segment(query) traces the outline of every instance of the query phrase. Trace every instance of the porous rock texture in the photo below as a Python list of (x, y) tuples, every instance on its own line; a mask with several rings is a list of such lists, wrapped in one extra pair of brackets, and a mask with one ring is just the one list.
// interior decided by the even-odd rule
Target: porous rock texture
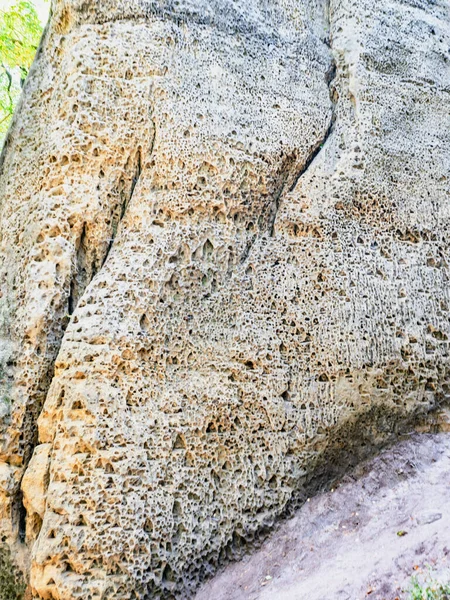
[(70, 600), (185, 598), (222, 562), (251, 546), (287, 507), (296, 505), (337, 462), (340, 468), (357, 460), (450, 394), (448, 347), (449, 325), (448, 244), (450, 233), (448, 192), (450, 125), (450, 10), (447, 0), (53, 0), (52, 15), (2, 155), (0, 242), (0, 344), (2, 405), (0, 484), (1, 529), (5, 556), (27, 549), (21, 562), (33, 598)]

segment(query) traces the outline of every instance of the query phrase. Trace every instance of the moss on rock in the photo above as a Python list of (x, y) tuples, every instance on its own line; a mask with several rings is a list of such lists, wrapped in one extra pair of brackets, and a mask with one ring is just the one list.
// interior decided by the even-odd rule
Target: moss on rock
[(24, 596), (26, 585), (20, 572), (14, 565), (11, 559), (11, 554), (9, 549), (5, 546), (0, 546), (0, 600), (22, 600)]

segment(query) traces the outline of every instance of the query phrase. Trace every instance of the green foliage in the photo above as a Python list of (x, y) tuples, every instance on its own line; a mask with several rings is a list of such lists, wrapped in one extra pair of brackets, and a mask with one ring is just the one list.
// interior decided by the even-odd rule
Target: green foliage
[(450, 600), (450, 584), (443, 584), (433, 580), (428, 580), (422, 584), (419, 583), (418, 579), (414, 577), (409, 591), (409, 600)]
[(0, 9), (0, 147), (7, 130), (22, 87), (34, 58), (42, 33), (42, 25), (33, 3), (26, 0), (16, 0), (7, 9)]

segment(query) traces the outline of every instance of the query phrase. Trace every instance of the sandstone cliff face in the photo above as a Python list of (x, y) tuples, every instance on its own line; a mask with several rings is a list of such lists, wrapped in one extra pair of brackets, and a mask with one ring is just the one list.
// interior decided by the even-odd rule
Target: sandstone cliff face
[(0, 243), (1, 410), (0, 503), (3, 543), (31, 551), (30, 589), (36, 599), (185, 598), (224, 559), (236, 556), (313, 485), (312, 477), (327, 472), (335, 459), (347, 464), (450, 394), (448, 349), (449, 323), (449, 77), (450, 9), (446, 0), (330, 0), (140, 0), (55, 0), (51, 19), (2, 157)]

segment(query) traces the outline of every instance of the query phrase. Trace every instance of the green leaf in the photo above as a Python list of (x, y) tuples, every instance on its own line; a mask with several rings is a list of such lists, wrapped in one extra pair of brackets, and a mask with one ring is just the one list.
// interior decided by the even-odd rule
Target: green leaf
[(21, 91), (21, 84), (26, 77), (33, 60), (41, 38), (43, 28), (33, 2), (26, 0), (16, 0), (8, 9), (0, 9), (0, 147), (7, 130)]

